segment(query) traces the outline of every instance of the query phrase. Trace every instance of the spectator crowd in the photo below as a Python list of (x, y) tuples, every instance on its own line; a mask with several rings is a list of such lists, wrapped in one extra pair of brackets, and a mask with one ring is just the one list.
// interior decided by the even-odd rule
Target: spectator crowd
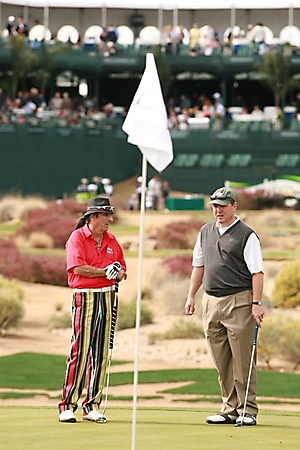
[[(148, 182), (146, 186), (145, 197), (145, 209), (150, 210), (154, 210), (167, 209), (167, 200), (170, 194), (170, 190), (169, 181), (161, 179), (158, 175), (154, 175)], [(136, 181), (135, 191), (128, 200), (125, 209), (130, 210), (139, 210), (141, 206), (142, 192), (142, 184), (143, 180), (142, 176), (139, 176)]]

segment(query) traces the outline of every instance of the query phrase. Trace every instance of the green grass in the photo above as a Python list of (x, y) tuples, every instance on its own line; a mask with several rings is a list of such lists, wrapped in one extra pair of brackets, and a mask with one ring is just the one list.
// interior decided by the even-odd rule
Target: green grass
[(10, 236), (19, 228), (20, 224), (18, 223), (0, 223), (0, 235), (5, 236)]
[(79, 423), (73, 424), (60, 424), (57, 418), (57, 409), (53, 407), (0, 407), (0, 415), (1, 429), (6, 431), (1, 434), (1, 449), (6, 450), (14, 449), (21, 450), (51, 450), (55, 448), (63, 448), (75, 450), (81, 450), (85, 448), (107, 450), (111, 449), (122, 450), (130, 450), (134, 441), (136, 450), (233, 450), (237, 449), (250, 450), (256, 449), (272, 450), (276, 449), (287, 450), (299, 450), (299, 414), (268, 411), (261, 411), (258, 418), (258, 425), (254, 427), (235, 427), (231, 425), (216, 426), (205, 424), (205, 418), (216, 410), (203, 408), (138, 408), (136, 416), (136, 426), (134, 434), (132, 425), (133, 417), (132, 408), (116, 408), (109, 406), (106, 415), (108, 421), (105, 425), (82, 421), (82, 414), (79, 409), (75, 414)]
[[(4, 356), (0, 358), (0, 384), (1, 388), (11, 389), (46, 390), (59, 390), (62, 384), (62, 380), (65, 372), (65, 367), (66, 358), (62, 356), (30, 353), (20, 353), (8, 356)], [(163, 390), (162, 392), (180, 395), (219, 396), (220, 391), (217, 379), (217, 373), (215, 369), (176, 369), (172, 370), (163, 370), (141, 371), (139, 373), (138, 380), (140, 384), (151, 383), (190, 382), (190, 384), (176, 388)], [(300, 374), (263, 371), (258, 371), (258, 395), (262, 397), (274, 397), (299, 398)], [(133, 372), (119, 372), (115, 373), (111, 373), (110, 382), (110, 386), (115, 386), (129, 384), (133, 384)], [(121, 364), (126, 362), (120, 361), (113, 361), (114, 364)]]
[(269, 250), (265, 251), (263, 250), (262, 252), (264, 261), (265, 260), (277, 260), (281, 261), (286, 260), (293, 260), (300, 259), (300, 252), (298, 251), (293, 251), (275, 250), (273, 251)]
[[(291, 260), (300, 259), (300, 251), (271, 250), (263, 251), (263, 260)], [(160, 249), (156, 250), (143, 250), (143, 258), (154, 257), (161, 258), (175, 256), (181, 254), (191, 254), (192, 250), (186, 249)], [(39, 248), (21, 249), (23, 253), (39, 254), (44, 255), (56, 255), (66, 257), (65, 249), (61, 249), (53, 248), (49, 249)], [(124, 250), (125, 257), (138, 257), (139, 253), (138, 250)]]

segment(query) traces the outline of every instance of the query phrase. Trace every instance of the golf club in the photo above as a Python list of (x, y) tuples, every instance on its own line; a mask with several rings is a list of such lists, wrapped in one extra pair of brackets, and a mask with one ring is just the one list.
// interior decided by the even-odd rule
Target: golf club
[(259, 328), (257, 323), (256, 323), (253, 340), (253, 344), (251, 357), (249, 371), (248, 377), (246, 390), (244, 402), (244, 406), (242, 415), (241, 422), (235, 424), (235, 427), (241, 427), (243, 424), (246, 411), (246, 408), (250, 383), (254, 358), (256, 345), (257, 343), (258, 330)]
[(108, 392), (110, 376), (110, 372), (112, 359), (112, 355), (114, 342), (114, 337), (117, 317), (118, 305), (118, 294), (119, 282), (117, 279), (115, 285), (114, 298), (114, 302), (112, 310), (111, 328), (110, 335), (110, 344), (109, 342), (110, 353), (108, 363), (107, 379), (105, 399), (103, 411), (101, 415), (100, 419), (97, 420), (98, 423), (106, 423), (106, 418), (104, 414), (105, 414), (107, 407), (108, 396)]

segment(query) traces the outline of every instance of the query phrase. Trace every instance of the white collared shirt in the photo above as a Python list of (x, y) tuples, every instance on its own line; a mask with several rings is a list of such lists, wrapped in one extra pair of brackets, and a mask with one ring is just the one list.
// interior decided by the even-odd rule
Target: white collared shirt
[[(264, 273), (263, 264), (262, 254), (261, 249), (260, 242), (256, 234), (252, 233), (249, 237), (245, 246), (243, 256), (248, 269), (250, 272), (252, 274), (261, 272)], [(199, 267), (204, 265), (203, 254), (200, 237), (202, 232), (200, 231), (196, 242), (194, 247), (193, 254), (193, 258), (192, 263), (193, 267)], [(240, 220), (239, 216), (235, 216), (235, 220), (232, 224), (227, 227), (221, 227), (216, 221), (216, 225), (220, 235), (224, 234), (227, 230)]]

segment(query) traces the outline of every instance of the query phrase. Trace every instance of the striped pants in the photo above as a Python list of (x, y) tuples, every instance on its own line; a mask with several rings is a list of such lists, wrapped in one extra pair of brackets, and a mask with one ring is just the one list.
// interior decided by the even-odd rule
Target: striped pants
[(109, 358), (110, 340), (110, 336), (112, 321), (112, 310), (115, 298), (115, 291), (97, 292), (87, 291), (89, 292), (74, 292), (72, 300), (72, 334), (70, 352), (67, 361), (67, 366), (62, 393), (62, 400), (58, 405), (59, 413), (69, 409), (75, 412), (78, 406), (79, 400), (86, 383), (86, 395), (82, 402), (83, 414), (86, 415), (95, 407), (99, 408), (102, 399), (102, 395), (105, 382)]

